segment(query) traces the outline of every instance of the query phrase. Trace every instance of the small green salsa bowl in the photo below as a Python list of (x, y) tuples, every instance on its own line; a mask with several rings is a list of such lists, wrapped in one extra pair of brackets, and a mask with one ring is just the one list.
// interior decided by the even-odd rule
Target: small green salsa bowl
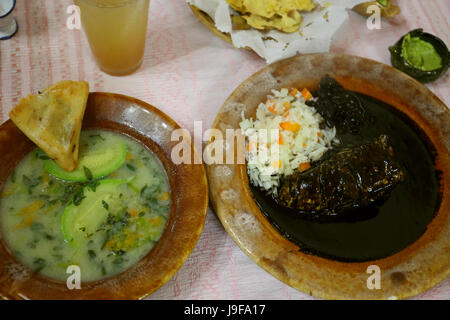
[[(391, 55), (391, 62), (392, 66), (409, 75), (419, 81), (423, 83), (431, 82), (436, 80), (443, 75), (448, 70), (450, 63), (450, 53), (445, 43), (437, 37), (429, 33), (425, 33), (422, 29), (416, 29), (411, 31), (398, 40), (394, 45), (389, 48)], [(413, 39), (411, 38), (420, 39), (424, 43), (430, 44), (434, 49), (433, 54), (440, 57), (440, 62), (437, 68), (427, 69), (421, 68), (412, 64), (404, 55), (403, 52), (405, 39)]]

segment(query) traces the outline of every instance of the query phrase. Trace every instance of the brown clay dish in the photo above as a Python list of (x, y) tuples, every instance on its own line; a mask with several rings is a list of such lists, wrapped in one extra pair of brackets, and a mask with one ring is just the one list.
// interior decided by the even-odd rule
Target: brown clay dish
[[(173, 130), (180, 128), (172, 119), (154, 107), (136, 99), (121, 95), (108, 93), (90, 93), (82, 128), (101, 128), (118, 132), (129, 136), (141, 142), (156, 154), (162, 162), (168, 174), (173, 197), (169, 221), (163, 235), (155, 247), (137, 264), (117, 276), (96, 282), (82, 283), (80, 290), (69, 290), (65, 283), (56, 282), (36, 274), (19, 263), (8, 251), (0, 233), (0, 298), (7, 299), (140, 299), (154, 292), (170, 279), (186, 260), (199, 238), (204, 225), (208, 202), (208, 191), (205, 171), (203, 165), (175, 165), (170, 159), (171, 150), (175, 142), (171, 142), (171, 134)], [(36, 146), (9, 120), (0, 127), (0, 191), (11, 171), (24, 156)], [(192, 154), (196, 152), (192, 146)]]
[[(342, 262), (300, 252), (299, 247), (282, 236), (265, 217), (253, 197), (249, 184), (245, 164), (215, 164), (207, 166), (212, 204), (224, 227), (238, 245), (255, 263), (280, 280), (293, 287), (314, 296), (329, 299), (370, 299), (407, 298), (418, 294), (432, 287), (450, 275), (450, 113), (445, 104), (423, 85), (399, 71), (381, 63), (355, 56), (330, 54), (312, 54), (293, 57), (268, 66), (252, 76), (239, 86), (226, 101), (216, 118), (213, 127), (222, 131), (225, 137), (225, 129), (238, 129), (242, 111), (246, 118), (254, 117), (258, 104), (264, 101), (272, 89), (291, 88), (301, 88), (316, 89), (321, 78), (327, 74), (334, 78), (347, 89), (367, 95), (389, 104), (402, 112), (415, 122), (428, 137), (436, 150), (435, 167), (441, 172), (440, 189), (442, 200), (433, 220), (429, 223), (425, 232), (419, 239), (399, 252), (385, 258), (366, 262)], [(372, 265), (380, 266), (381, 273), (381, 289), (368, 290), (367, 283), (369, 276), (366, 269)]]

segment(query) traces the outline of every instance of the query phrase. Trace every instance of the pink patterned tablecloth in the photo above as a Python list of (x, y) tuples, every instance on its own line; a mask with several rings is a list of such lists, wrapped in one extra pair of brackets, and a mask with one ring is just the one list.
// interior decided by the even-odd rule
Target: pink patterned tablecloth
[[(0, 42), (0, 123), (8, 119), (8, 112), (23, 96), (63, 79), (82, 80), (90, 81), (91, 91), (104, 91), (121, 93), (135, 97), (158, 107), (181, 125), (193, 132), (194, 121), (203, 120), (203, 130), (208, 129), (223, 102), (241, 82), (265, 65), (264, 61), (251, 52), (236, 49), (211, 34), (193, 15), (184, 0), (152, 0), (145, 61), (140, 69), (132, 75), (124, 77), (112, 77), (100, 71), (95, 64), (83, 31), (66, 29), (67, 7), (72, 4), (70, 0), (19, 0), (14, 14), (19, 24), (19, 33), (10, 40)], [(312, 299), (312, 297), (287, 286), (260, 268), (242, 252), (225, 231), (215, 214), (209, 209), (203, 233), (194, 251), (184, 265), (168, 283), (152, 295), (149, 299)], [(390, 21), (383, 20), (381, 29), (369, 31), (366, 27), (366, 19), (350, 11), (350, 21), (345, 30), (332, 46), (331, 52), (359, 55), (389, 64), (389, 54), (387, 48), (409, 30), (419, 27), (442, 38), (446, 43), (450, 45), (450, 4), (448, 0), (398, 0), (402, 10), (401, 15)], [(450, 106), (450, 71), (445, 76), (427, 87)], [(450, 278), (444, 282), (414, 298), (421, 299), (450, 299)]]

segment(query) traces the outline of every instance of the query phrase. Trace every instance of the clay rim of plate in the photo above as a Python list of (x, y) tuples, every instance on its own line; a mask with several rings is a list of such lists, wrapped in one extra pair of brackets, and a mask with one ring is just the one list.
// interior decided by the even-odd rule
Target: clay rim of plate
[[(142, 299), (155, 291), (168, 281), (183, 264), (195, 247), (204, 226), (208, 205), (208, 189), (205, 168), (201, 165), (175, 165), (170, 159), (171, 151), (176, 142), (171, 141), (171, 131), (181, 128), (172, 119), (156, 108), (139, 100), (127, 96), (109, 93), (90, 93), (82, 128), (96, 128), (115, 131), (126, 135), (142, 143), (159, 157), (165, 167), (170, 183), (172, 195), (172, 202), (169, 220), (161, 238), (148, 254), (132, 267), (117, 275), (100, 281), (81, 283), (81, 290), (69, 290), (65, 283), (58, 282), (34, 273), (19, 262), (9, 253), (0, 232), (0, 298), (9, 299)], [(0, 151), (3, 156), (0, 160), (0, 191), (10, 172), (25, 155), (36, 146), (9, 120), (0, 126)], [(193, 156), (197, 153), (192, 144), (191, 151)], [(9, 147), (15, 144), (15, 148)]]
[[(406, 114), (425, 132), (436, 149), (436, 169), (442, 171), (441, 182), (442, 203), (438, 211), (426, 231), (417, 241), (398, 253), (383, 259), (359, 263), (339, 262), (300, 252), (299, 247), (286, 239), (268, 222), (253, 199), (248, 180), (245, 164), (213, 164), (207, 166), (211, 202), (225, 229), (241, 249), (258, 265), (277, 278), (290, 286), (313, 296), (328, 299), (402, 299), (416, 295), (432, 287), (450, 275), (450, 215), (450, 113), (445, 104), (423, 85), (398, 70), (378, 62), (354, 56), (330, 54), (309, 54), (286, 59), (265, 67), (241, 84), (226, 101), (216, 117), (213, 127), (225, 134), (225, 129), (238, 129), (243, 110), (246, 118), (254, 117), (257, 105), (265, 99), (272, 89), (289, 88), (303, 88), (316, 89), (321, 78), (327, 74), (337, 79), (345, 88), (368, 95), (392, 105)], [(368, 290), (367, 281), (371, 274), (366, 271), (370, 265), (379, 266), (381, 273), (381, 289)]]

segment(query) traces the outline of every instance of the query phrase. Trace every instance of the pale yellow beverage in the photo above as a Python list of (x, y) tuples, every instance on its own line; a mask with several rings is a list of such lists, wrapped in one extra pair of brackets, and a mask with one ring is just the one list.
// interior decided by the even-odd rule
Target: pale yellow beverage
[(92, 51), (100, 68), (107, 73), (114, 75), (122, 75), (131, 73), (137, 69), (141, 64), (143, 59), (145, 46), (149, 4), (150, 0), (74, 0), (75, 4), (80, 7), (82, 24), (86, 34)]

